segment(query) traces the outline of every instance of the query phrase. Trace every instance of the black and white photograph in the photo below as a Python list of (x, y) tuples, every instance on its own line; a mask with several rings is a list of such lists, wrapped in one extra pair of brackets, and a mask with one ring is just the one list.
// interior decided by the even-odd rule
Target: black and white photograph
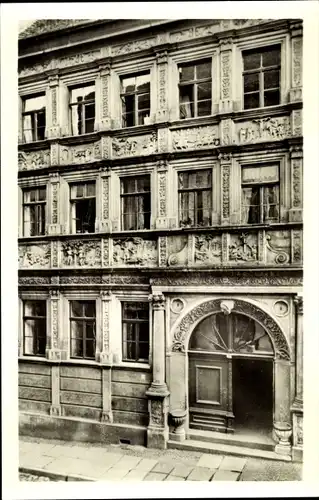
[(299, 482), (303, 480), (304, 444), (304, 297), (303, 274), (304, 252), (304, 123), (303, 114), (304, 16), (273, 17), (271, 8), (265, 17), (197, 18), (195, 5), (193, 16), (161, 18), (109, 18), (55, 18), (51, 9), (49, 17), (18, 20), (17, 47), (17, 163), (16, 167), (17, 257), (16, 361), (19, 448), (17, 470), (20, 482), (101, 482), (134, 483), (178, 481), (184, 483)]

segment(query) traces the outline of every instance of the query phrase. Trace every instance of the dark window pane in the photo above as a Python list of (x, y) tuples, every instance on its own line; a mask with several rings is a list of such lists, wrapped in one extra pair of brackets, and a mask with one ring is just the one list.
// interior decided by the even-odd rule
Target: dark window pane
[(262, 63), (263, 67), (271, 66), (276, 65), (280, 65), (280, 48), (269, 48), (262, 53)]
[(83, 341), (83, 321), (72, 320), (71, 323), (71, 338), (74, 339), (82, 339)]
[(95, 195), (95, 183), (89, 183), (86, 185), (87, 193), (86, 193), (88, 197), (94, 197)]
[(39, 188), (38, 192), (39, 200), (40, 201), (45, 201), (46, 199), (46, 188)]
[(179, 67), (179, 71), (180, 79), (181, 82), (190, 81), (194, 80), (195, 78), (194, 69), (194, 65), (189, 65), (187, 66), (183, 66)]
[(202, 101), (198, 102), (197, 107), (197, 116), (207, 116), (211, 114), (211, 101), (209, 100), (207, 101)]
[(125, 127), (130, 127), (135, 125), (135, 115), (132, 113), (128, 113), (122, 116), (122, 126)]
[(30, 200), (31, 202), (39, 200), (38, 199), (38, 190), (34, 189), (35, 190), (30, 190)]
[(71, 339), (71, 357), (83, 357), (83, 339)]
[(46, 347), (46, 337), (38, 337), (38, 346), (37, 355), (41, 355), (43, 356), (45, 355)]
[(84, 303), (84, 313), (86, 317), (95, 317), (95, 302), (91, 301), (93, 302), (88, 302)]
[(146, 343), (142, 342), (143, 343), (139, 343), (139, 359), (142, 360), (148, 360), (149, 352), (149, 344), (145, 342)]
[(197, 85), (197, 97), (198, 101), (203, 100), (210, 100), (211, 98), (211, 82), (207, 82), (205, 83), (201, 83)]
[(86, 358), (92, 358), (92, 360), (95, 356), (95, 341), (93, 340), (86, 340)]
[(248, 94), (244, 95), (244, 109), (249, 109), (258, 108), (259, 106), (259, 93), (255, 93), (251, 94)]
[(199, 80), (197, 79), (211, 78), (211, 64), (208, 60), (207, 62), (201, 63), (196, 65), (196, 79)]
[(24, 304), (24, 315), (27, 316), (46, 316), (46, 303), (45, 299), (40, 301), (25, 301)]
[(127, 95), (122, 98), (122, 103), (123, 113), (130, 113), (134, 112), (135, 108), (135, 95)]
[(264, 93), (264, 106), (271, 106), (280, 104), (280, 93), (279, 88), (278, 90), (266, 91)]
[(83, 199), (83, 200), (75, 202), (76, 208), (76, 232), (83, 233), (93, 233), (95, 230), (95, 199)]
[(78, 301), (72, 301), (70, 302), (71, 310), (71, 317), (82, 317), (83, 315), (83, 303)]
[(280, 73), (279, 70), (271, 70), (269, 71), (265, 71), (264, 74), (264, 89), (270, 89), (279, 87), (280, 83), (279, 82), (279, 77)]
[(94, 104), (89, 104), (85, 105), (85, 118), (88, 119), (94, 119), (95, 117), (95, 104), (93, 103)]
[(85, 186), (84, 184), (80, 184), (76, 186), (76, 197), (79, 198), (84, 197)]
[(44, 140), (45, 136), (45, 128), (46, 124), (45, 117), (45, 111), (43, 111), (37, 113), (37, 139), (40, 140)]
[(254, 53), (244, 53), (243, 58), (244, 66), (244, 70), (249, 70), (256, 69), (260, 67), (261, 58), (260, 53), (256, 52)]
[(140, 176), (136, 178), (137, 190), (139, 192), (146, 192), (150, 191), (150, 176), (148, 175), (146, 176)]
[(255, 187), (243, 188), (242, 191), (242, 222), (251, 224), (252, 223), (258, 223), (261, 221), (260, 212), (260, 190), (259, 185)]
[(259, 91), (259, 73), (250, 73), (245, 75), (244, 76), (244, 91), (245, 93), (250, 92)]
[(148, 108), (147, 110), (139, 111), (138, 114), (138, 125), (142, 125), (146, 124), (146, 118), (150, 117), (149, 116), (150, 111)]
[(180, 86), (180, 118), (182, 119), (189, 118), (194, 116), (194, 103), (193, 105), (194, 97), (194, 87), (195, 86), (191, 85)]
[(146, 109), (149, 110), (150, 108), (150, 94), (141, 94), (137, 96), (138, 100), (138, 110), (142, 110)]
[(85, 121), (84, 133), (93, 133), (94, 131), (94, 119), (90, 119)]

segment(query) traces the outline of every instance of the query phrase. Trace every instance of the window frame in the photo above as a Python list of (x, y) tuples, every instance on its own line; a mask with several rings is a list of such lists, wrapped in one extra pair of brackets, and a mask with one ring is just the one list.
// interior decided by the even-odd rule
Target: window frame
[[(148, 109), (149, 113), (148, 118), (150, 121), (151, 113), (151, 71), (142, 71), (137, 73), (131, 73), (127, 75), (120, 75), (120, 91), (121, 113), (121, 128), (127, 128), (139, 126), (147, 125), (147, 123), (139, 124), (138, 121), (139, 116), (138, 99), (139, 95), (147, 94), (148, 93), (136, 90), (136, 84), (135, 87), (135, 91), (129, 92), (123, 92), (123, 80), (130, 78), (136, 78), (139, 76), (149, 75), (149, 102), (150, 106)], [(134, 96), (134, 110), (133, 114), (134, 118), (134, 125), (124, 125), (124, 116), (130, 113), (123, 113), (123, 98), (130, 95)]]
[[(208, 227), (212, 227), (213, 196), (213, 173), (211, 167), (206, 167), (192, 170), (188, 169), (184, 170), (182, 168), (177, 171), (177, 190), (178, 198), (177, 202), (178, 214), (178, 228), (187, 227), (197, 228)], [(210, 200), (209, 215), (210, 221), (209, 225), (200, 225), (197, 223), (199, 210), (194, 208), (194, 225), (181, 225), (181, 193), (196, 193), (194, 197), (194, 207), (196, 199), (196, 208), (197, 206), (197, 196), (198, 192), (210, 192)], [(210, 186), (205, 187), (185, 188), (179, 188), (179, 178), (180, 174), (184, 174), (191, 175), (196, 172), (209, 172), (210, 178)]]
[[(263, 47), (259, 47), (251, 49), (246, 49), (242, 50), (242, 96), (243, 110), (253, 110), (268, 107), (280, 105), (281, 101), (281, 93), (282, 91), (281, 86), (282, 64), (282, 49), (281, 44), (275, 43), (271, 45), (267, 45)], [(273, 104), (265, 107), (265, 101), (264, 96), (265, 92), (264, 83), (264, 76), (265, 72), (273, 70), (279, 70), (279, 86), (277, 87), (266, 89), (266, 92), (275, 90), (279, 90), (279, 99), (277, 104)], [(245, 75), (254, 73), (258, 73), (259, 90), (245, 93), (244, 88), (244, 79)], [(273, 49), (276, 48), (279, 50), (279, 55), (280, 63), (277, 65), (273, 65), (264, 67), (262, 55), (269, 50)], [(254, 69), (246, 70), (244, 68), (244, 56), (248, 53), (258, 53), (260, 58), (259, 67)], [(245, 96), (247, 95), (258, 94), (259, 98), (259, 106), (255, 107), (245, 107)]]
[[(84, 299), (82, 298), (78, 299), (73, 297), (67, 299), (69, 311), (68, 315), (69, 331), (69, 358), (72, 360), (83, 360), (94, 361), (96, 358), (96, 351), (98, 343), (97, 334), (97, 304), (95, 299)], [(76, 302), (81, 303), (83, 307), (82, 312), (84, 309), (84, 304), (94, 303), (95, 311), (95, 317), (83, 316), (72, 316), (72, 302)], [(72, 339), (72, 321), (81, 322), (83, 329), (83, 335), (81, 339), (77, 337)], [(72, 355), (72, 340), (82, 340), (82, 348), (83, 356), (76, 356)], [(93, 356), (91, 357), (86, 356), (86, 344), (87, 340), (93, 341)], [(94, 338), (87, 338), (86, 333), (87, 327), (87, 323), (93, 323)]]
[[(200, 118), (204, 118), (212, 115), (213, 93), (212, 85), (213, 77), (212, 73), (213, 67), (211, 58), (204, 58), (206, 57), (192, 61), (186, 62), (181, 62), (177, 64), (178, 78), (178, 119), (183, 120), (187, 119)], [(193, 95), (194, 115), (192, 116), (183, 118), (181, 115), (181, 110), (180, 91), (181, 87), (188, 85), (193, 85)], [(200, 102), (205, 102), (210, 100), (210, 114), (198, 116), (198, 87), (200, 83), (210, 83), (210, 99), (203, 99), (199, 101)], [(180, 80), (180, 68), (186, 67), (189, 66), (194, 66), (194, 75), (195, 79), (182, 82)], [(196, 66), (205, 63), (210, 64), (210, 77), (202, 78), (197, 80), (197, 73)]]
[[(44, 236), (46, 233), (46, 226), (47, 212), (46, 208), (47, 202), (47, 186), (45, 185), (43, 186), (38, 186), (22, 187), (22, 229), (23, 237), (31, 237)], [(44, 226), (43, 232), (37, 232), (37, 234), (29, 235), (26, 234), (26, 227), (25, 229), (26, 219), (25, 212), (26, 208), (32, 206), (38, 206), (44, 207), (44, 218), (42, 222)], [(28, 191), (34, 191), (38, 192), (38, 198), (39, 196), (39, 191), (45, 189), (45, 200), (39, 200), (39, 199), (35, 201), (25, 202), (25, 193)], [(31, 216), (29, 221), (30, 227), (30, 234), (31, 232)]]
[[(21, 298), (22, 304), (22, 357), (28, 357), (46, 358), (46, 351), (48, 347), (47, 342), (48, 344), (48, 336), (47, 323), (48, 319), (47, 304), (47, 298), (34, 298), (25, 297)], [(44, 353), (37, 353), (27, 354), (25, 348), (25, 341), (26, 337), (25, 332), (26, 320), (31, 320), (35, 321), (40, 320), (45, 323), (45, 335), (39, 338), (45, 338), (45, 346)], [(36, 316), (26, 315), (25, 312), (26, 302), (45, 302), (45, 316)], [(34, 343), (34, 339), (32, 335), (33, 341)], [(39, 337), (37, 336), (37, 342)]]
[[(122, 363), (128, 363), (149, 364), (149, 362), (151, 351), (151, 337), (150, 330), (151, 326), (150, 315), (150, 305), (148, 301), (142, 300), (138, 300), (138, 296), (135, 300), (128, 300), (124, 298), (120, 298), (121, 310), (121, 341)], [(135, 341), (133, 342), (136, 346), (136, 355), (134, 359), (124, 357), (124, 353), (127, 348), (127, 340), (124, 339), (124, 325), (129, 324), (139, 325), (140, 324), (148, 324), (148, 342), (143, 341), (141, 342), (148, 345), (148, 358), (141, 358), (138, 356), (140, 351), (139, 342), (139, 329), (136, 336), (136, 331), (134, 331), (135, 336)], [(128, 318), (124, 318), (124, 304), (145, 304), (145, 311), (148, 310), (148, 319)], [(126, 336), (128, 334), (125, 332)]]
[[(46, 96), (45, 92), (39, 92), (33, 95), (28, 95), (22, 96), (22, 133), (23, 143), (29, 143), (46, 140), (46, 129), (47, 125), (46, 120), (47, 116), (46, 115), (46, 105), (40, 109), (34, 109), (29, 111), (25, 111), (26, 101), (39, 97), (43, 97), (45, 101)], [(31, 124), (34, 119), (35, 126), (27, 130), (30, 130), (32, 134), (32, 140), (28, 142), (25, 138), (24, 118), (29, 115), (31, 118)], [(40, 127), (43, 129), (43, 138), (38, 138), (38, 125), (37, 127), (38, 119), (38, 114), (44, 112), (44, 126)]]
[[(91, 82), (84, 82), (77, 84), (71, 85), (68, 87), (69, 95), (69, 119), (71, 135), (76, 137), (87, 134), (94, 133), (97, 107), (96, 96), (97, 95), (95, 80)], [(71, 101), (72, 97), (72, 91), (78, 89), (84, 89), (89, 87), (94, 87), (94, 99), (91, 99), (74, 102)], [(94, 104), (94, 111), (93, 130), (89, 132), (85, 131), (86, 124), (85, 113), (85, 106)], [(76, 106), (81, 106), (81, 119), (80, 123), (81, 127), (81, 132), (75, 135), (73, 131), (75, 127), (73, 123), (72, 114), (72, 108)], [(77, 120), (77, 131), (79, 127), (79, 120)]]
[[(151, 222), (152, 210), (152, 177), (150, 172), (146, 173), (138, 173), (133, 176), (126, 175), (124, 174), (119, 176), (120, 184), (120, 220), (121, 224), (120, 226), (122, 231), (137, 231), (150, 230), (152, 221)], [(130, 197), (134, 197), (135, 200), (143, 194), (145, 195), (149, 195), (149, 212), (128, 212), (124, 213), (124, 199)], [(128, 214), (133, 214), (137, 216), (140, 214), (149, 214), (149, 227), (130, 229), (125, 229), (124, 224), (124, 215)], [(132, 179), (136, 180), (142, 177), (148, 177), (150, 187), (149, 191), (135, 191), (131, 193), (124, 193), (123, 185), (123, 181)], [(145, 216), (144, 221), (145, 223)]]
[[(69, 183), (69, 194), (70, 216), (70, 230), (71, 234), (94, 234), (96, 231), (97, 209), (97, 179), (87, 179), (81, 180), (75, 179), (73, 180), (69, 180), (68, 185)], [(76, 220), (77, 222), (76, 213), (76, 207), (77, 203), (87, 200), (92, 200), (95, 199), (95, 214), (94, 227), (92, 232), (77, 232), (76, 227)], [(81, 185), (85, 186), (85, 193), (87, 193), (87, 187), (88, 183), (95, 186), (95, 196), (88, 196), (78, 197), (72, 198), (72, 188), (76, 186)], [(83, 228), (83, 222), (82, 224), (82, 230)], [(73, 218), (73, 214), (75, 215)]]

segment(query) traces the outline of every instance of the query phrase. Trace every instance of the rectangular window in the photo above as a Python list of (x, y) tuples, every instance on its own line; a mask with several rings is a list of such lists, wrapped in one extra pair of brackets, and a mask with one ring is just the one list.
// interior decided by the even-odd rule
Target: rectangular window
[(271, 106), (280, 104), (280, 77), (281, 51), (280, 46), (274, 46), (261, 49), (247, 51), (243, 52), (243, 82), (244, 104), (244, 109), (250, 109)]
[(141, 175), (143, 176), (129, 177), (121, 179), (121, 199), (122, 221), (122, 230), (133, 230), (150, 229), (151, 204), (150, 175)]
[(95, 180), (94, 182), (79, 183), (70, 185), (71, 220), (72, 225), (71, 230), (72, 233), (95, 233), (96, 204)]
[(122, 78), (121, 83), (122, 118), (122, 127), (128, 127), (146, 124), (150, 116), (150, 74), (148, 73)]
[(23, 354), (31, 356), (45, 356), (46, 346), (46, 300), (24, 300), (23, 305)]
[(208, 60), (195, 63), (184, 64), (179, 66), (179, 95), (180, 117), (182, 119), (205, 116), (211, 115), (212, 97), (212, 90), (211, 61)]
[(91, 359), (95, 359), (96, 341), (96, 305), (95, 301), (78, 301), (74, 300), (70, 302), (70, 358)]
[(123, 361), (148, 362), (149, 356), (149, 304), (145, 302), (136, 303), (132, 302), (122, 302), (122, 334), (123, 356)]
[(23, 134), (24, 142), (30, 142), (37, 141), (45, 139), (46, 117), (45, 104), (45, 95), (41, 94), (33, 97), (23, 99)]
[(95, 112), (95, 86), (91, 84), (85, 86), (77, 87), (70, 90), (70, 105), (71, 113), (72, 135), (80, 135), (94, 132)]
[(279, 170), (278, 165), (271, 165), (267, 166), (260, 166), (256, 167), (242, 166), (242, 191), (241, 214), (241, 221), (246, 224), (269, 223), (279, 222), (280, 207), (279, 196)]
[(197, 170), (199, 171), (179, 172), (178, 177), (179, 216), (179, 223), (180, 227), (211, 226), (212, 196), (212, 191), (211, 170)]
[(46, 199), (46, 187), (37, 187), (23, 190), (23, 236), (32, 236), (45, 235)]

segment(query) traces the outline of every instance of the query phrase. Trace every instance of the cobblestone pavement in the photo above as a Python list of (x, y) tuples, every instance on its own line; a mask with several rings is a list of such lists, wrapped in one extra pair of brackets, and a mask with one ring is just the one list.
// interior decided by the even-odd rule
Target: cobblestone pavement
[[(119, 445), (103, 445), (57, 441), (32, 438), (21, 438), (20, 443), (20, 481), (46, 481), (51, 480), (67, 481), (78, 480), (101, 481), (212, 481), (297, 481), (301, 480), (302, 464), (261, 459), (229, 456), (177, 450), (154, 450), (145, 448), (141, 446)], [(39, 471), (48, 475), (51, 479), (40, 477)]]

